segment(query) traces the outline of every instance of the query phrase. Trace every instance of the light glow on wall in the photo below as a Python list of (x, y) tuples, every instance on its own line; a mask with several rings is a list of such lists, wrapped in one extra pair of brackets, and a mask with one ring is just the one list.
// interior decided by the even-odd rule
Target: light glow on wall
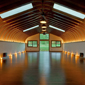
[(68, 50), (67, 55), (70, 55), (70, 52)]
[(1, 60), (3, 59), (1, 58), (0, 58)]
[(28, 4), (25, 5), (14, 9), (1, 14), (0, 13), (1, 18), (6, 18), (13, 15), (17, 14), (30, 9), (33, 8), (32, 3)]
[(0, 64), (0, 68), (2, 68), (2, 64), (3, 64), (2, 58), (1, 57)]
[(7, 56), (12, 57), (12, 54), (11, 53)]
[(75, 58), (75, 62), (78, 63), (79, 55), (80, 54), (76, 53)]
[(15, 53), (15, 57), (17, 57), (17, 53)]
[(67, 52), (68, 51), (65, 51), (65, 55)]
[(7, 40), (3, 39), (5, 40), (0, 39), (0, 41), (12, 42), (23, 43), (24, 43), (24, 41), (12, 40)]
[(25, 53), (25, 51), (22, 51), (22, 53)]
[(77, 52), (75, 56), (78, 57), (79, 57), (79, 54)]
[(53, 8), (66, 13), (79, 18), (82, 19), (84, 19), (85, 18), (85, 14), (83, 14), (74, 10), (71, 9), (61, 5), (54, 3), (54, 4)]
[(72, 51), (71, 54), (72, 57), (75, 55)]
[(21, 52), (19, 52), (19, 55), (21, 55)]

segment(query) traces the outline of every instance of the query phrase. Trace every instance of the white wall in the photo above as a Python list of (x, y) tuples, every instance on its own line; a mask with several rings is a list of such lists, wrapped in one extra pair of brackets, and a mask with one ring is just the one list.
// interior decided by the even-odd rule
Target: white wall
[[(52, 34), (50, 34), (50, 51), (63, 51), (63, 43), (62, 45), (63, 41), (60, 37), (59, 37)], [(51, 47), (51, 41), (53, 40), (60, 40), (61, 42), (61, 47), (57, 47), (55, 48)]]
[[(27, 38), (25, 42), (26, 44), (25, 48), (27, 48), (24, 50), (29, 51), (39, 51), (40, 47), (39, 45), (40, 41), (39, 43), (40, 38), (39, 40), (39, 34), (35, 34), (37, 35), (34, 35), (30, 37)], [(63, 41), (61, 38), (52, 34), (50, 34), (50, 40), (49, 38), (50, 46), (50, 51), (63, 51), (63, 44), (60, 45), (62, 46), (59, 48), (52, 48), (51, 45), (51, 40), (60, 40), (61, 42), (62, 43)], [(27, 41), (30, 40), (28, 41), (33, 40), (37, 40), (38, 42), (38, 47), (35, 48), (31, 47), (27, 47)]]
[(80, 53), (84, 53), (85, 56), (85, 42), (75, 42), (73, 43), (65, 43), (64, 46), (64, 51), (67, 51), (75, 53), (74, 54), (78, 53), (80, 56)]
[(2, 57), (2, 53), (7, 53), (9, 56), (10, 52), (12, 54), (16, 52), (20, 52), (18, 51), (22, 52), (20, 51), (25, 51), (25, 43), (21, 43), (11, 42), (0, 41), (0, 54)]

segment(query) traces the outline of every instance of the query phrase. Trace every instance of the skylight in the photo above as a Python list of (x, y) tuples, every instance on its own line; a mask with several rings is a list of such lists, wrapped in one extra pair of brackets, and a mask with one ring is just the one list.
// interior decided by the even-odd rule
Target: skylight
[(28, 4), (25, 5), (14, 9), (1, 14), (0, 13), (1, 18), (5, 18), (16, 14), (30, 9), (33, 8), (32, 3)]
[(64, 32), (66, 31), (59, 28), (55, 27), (51, 25), (48, 26), (54, 29), (58, 30), (62, 32)]
[(40, 26), (39, 25), (35, 26), (24, 30), (22, 31), (25, 32), (36, 28)]
[(53, 8), (58, 10), (69, 14), (79, 18), (84, 19), (85, 17), (85, 15), (81, 13), (68, 8), (57, 4), (54, 4)]

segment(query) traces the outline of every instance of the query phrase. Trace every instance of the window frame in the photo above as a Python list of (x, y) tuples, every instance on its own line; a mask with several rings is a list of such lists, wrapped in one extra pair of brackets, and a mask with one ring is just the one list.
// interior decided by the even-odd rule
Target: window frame
[[(59, 40), (51, 40), (51, 47), (54, 48), (60, 48), (61, 46), (61, 41)], [(57, 47), (52, 47), (52, 41), (60, 41), (60, 47), (59, 47), (55, 46)]]
[[(27, 47), (36, 48), (38, 47), (38, 40), (28, 40), (27, 43)], [(33, 41), (37, 41), (37, 47), (33, 47)], [(28, 46), (28, 42), (31, 41), (32, 41), (32, 46)]]

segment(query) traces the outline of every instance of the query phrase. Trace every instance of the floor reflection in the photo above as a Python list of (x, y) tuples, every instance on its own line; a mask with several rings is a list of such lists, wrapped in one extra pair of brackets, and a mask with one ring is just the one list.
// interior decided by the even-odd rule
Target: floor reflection
[(50, 66), (50, 61), (49, 52), (45, 51), (47, 52), (42, 52), (42, 50), (39, 54), (39, 71), (41, 76), (44, 75), (49, 76)]
[(5, 59), (0, 59), (0, 85), (85, 85), (85, 60), (78, 58), (77, 57), (59, 52), (46, 52), (48, 51), (44, 52), (44, 51), (42, 52), (33, 52), (21, 53), (17, 53), (15, 56), (15, 54), (10, 57), (8, 57)]

